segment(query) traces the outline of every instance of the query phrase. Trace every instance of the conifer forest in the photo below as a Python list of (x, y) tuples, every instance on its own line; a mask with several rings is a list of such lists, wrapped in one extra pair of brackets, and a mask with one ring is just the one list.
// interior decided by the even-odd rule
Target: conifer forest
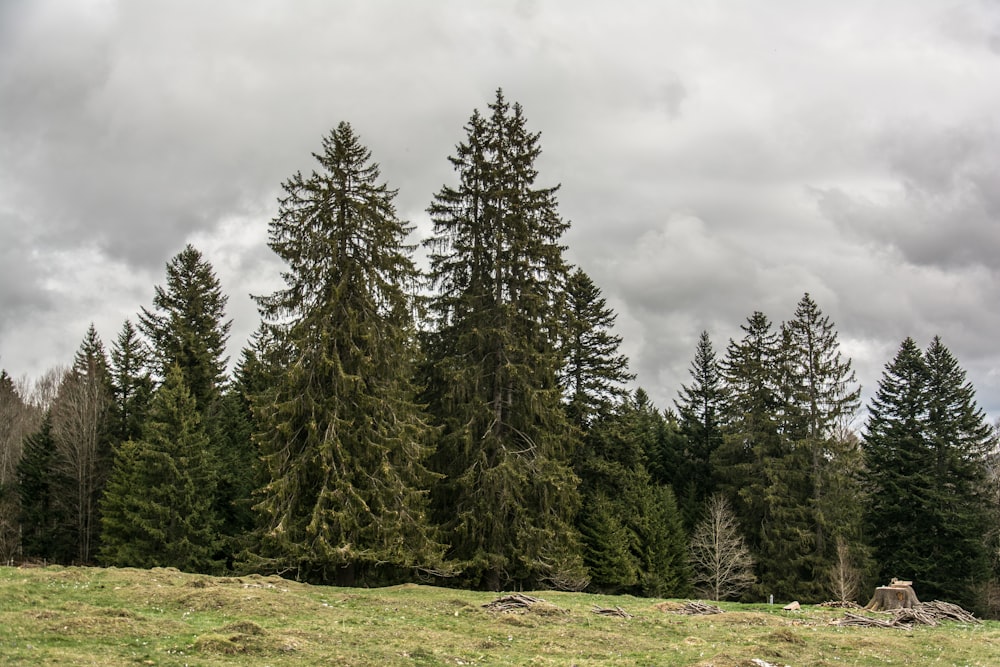
[(536, 169), (542, 146), (523, 109), (500, 92), (455, 132), (452, 180), (427, 197), (432, 233), (415, 241), (412, 225), (396, 216), (395, 191), (350, 123), (342, 122), (318, 142), (312, 171), (288, 176), (269, 227), (269, 247), (283, 264), (280, 290), (254, 296), (261, 322), (237, 359), (228, 359), (227, 296), (207, 256), (190, 244), (173, 256), (150, 302), (105, 343), (92, 325), (67, 364), (27, 383), (0, 371), (0, 560), (178, 569), (201, 573), (273, 573), (310, 583), (376, 587), (412, 581), (493, 591), (553, 588), (651, 596), (741, 600), (861, 600), (892, 577), (914, 580), (922, 598), (954, 602), (987, 614), (1000, 614), (1000, 478), (996, 429), (981, 410), (964, 370), (942, 339), (901, 341), (866, 404), (833, 322), (807, 292), (784, 322), (750, 311), (737, 338), (720, 342), (704, 331), (691, 353), (690, 376), (670, 405), (655, 405), (635, 381), (600, 286), (567, 259), (557, 186)]

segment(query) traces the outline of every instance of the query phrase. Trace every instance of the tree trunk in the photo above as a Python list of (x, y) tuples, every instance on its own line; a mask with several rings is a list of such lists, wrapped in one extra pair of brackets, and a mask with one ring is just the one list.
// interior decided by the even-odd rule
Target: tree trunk
[(881, 611), (904, 608), (912, 608), (920, 603), (911, 586), (905, 585), (890, 585), (876, 588), (874, 595), (864, 609), (872, 611)]

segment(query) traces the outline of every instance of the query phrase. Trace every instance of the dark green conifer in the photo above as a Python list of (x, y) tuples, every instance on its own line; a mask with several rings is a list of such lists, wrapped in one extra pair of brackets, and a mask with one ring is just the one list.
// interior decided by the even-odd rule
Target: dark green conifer
[(53, 434), (51, 412), (47, 410), (39, 430), (25, 438), (22, 456), (17, 466), (18, 491), (20, 498), (21, 546), (24, 557), (44, 560), (55, 563), (70, 563), (76, 555), (76, 546), (71, 529), (73, 524), (59, 495), (70, 483), (58, 473), (56, 443)]
[(988, 500), (985, 494), (987, 455), (996, 443), (982, 411), (976, 406), (973, 388), (949, 351), (936, 336), (925, 354), (921, 354), (912, 338), (905, 339), (892, 362), (888, 364), (870, 406), (864, 448), (869, 499), (866, 515), (870, 538), (881, 575), (912, 578), (922, 597), (934, 597), (972, 606), (975, 601), (974, 585), (982, 583), (989, 574), (984, 540), (989, 530)]
[(424, 466), (431, 434), (411, 385), (413, 350), (412, 294), (418, 275), (405, 240), (411, 228), (396, 216), (393, 191), (380, 181), (379, 169), (348, 123), (342, 123), (323, 140), (323, 152), (314, 155), (320, 168), (307, 177), (298, 172), (284, 183), (279, 213), (270, 226), (270, 246), (287, 265), (284, 289), (257, 300), (273, 344), (258, 361), (274, 379), (271, 388), (253, 397), (267, 479), (257, 507), (263, 523), (259, 567), (294, 571), (305, 580), (348, 584), (383, 581), (401, 571), (439, 567), (443, 551), (426, 512), (426, 491), (434, 478)]
[(446, 476), (433, 492), (436, 513), (452, 546), (449, 556), (461, 563), (471, 584), (492, 589), (513, 585), (578, 587), (586, 583), (577, 532), (572, 523), (579, 506), (578, 482), (569, 465), (576, 439), (563, 407), (559, 377), (563, 359), (559, 345), (565, 314), (565, 288), (568, 272), (560, 239), (568, 226), (558, 213), (554, 188), (536, 186), (539, 134), (529, 132), (521, 106), (508, 104), (499, 90), (485, 117), (476, 110), (465, 127), (466, 135), (451, 159), (460, 183), (440, 189), (429, 209), (435, 232), (429, 243), (433, 294), (430, 305), (435, 330), (428, 337), (427, 401), (442, 434), (432, 466)]
[(682, 385), (679, 395), (679, 400), (675, 400), (681, 437), (679, 444), (684, 447), (671, 476), (671, 483), (675, 490), (687, 527), (690, 531), (700, 519), (704, 504), (715, 492), (715, 478), (712, 462), (713, 455), (722, 442), (723, 436), (721, 427), (725, 397), (725, 388), (717, 359), (708, 332), (703, 330), (699, 338), (694, 359), (689, 370), (692, 380), (691, 385)]
[(794, 317), (783, 326), (783, 357), (785, 374), (782, 383), (784, 422), (783, 432), (790, 441), (789, 464), (790, 474), (803, 485), (806, 495), (786, 503), (804, 528), (813, 532), (811, 553), (801, 554), (801, 561), (808, 574), (802, 574), (797, 597), (804, 600), (822, 600), (828, 595), (822, 586), (824, 575), (834, 563), (838, 538), (860, 557), (864, 549), (861, 539), (861, 511), (863, 503), (859, 482), (860, 460), (856, 439), (840, 437), (858, 408), (860, 392), (850, 360), (842, 358), (834, 326), (807, 292), (798, 303)]

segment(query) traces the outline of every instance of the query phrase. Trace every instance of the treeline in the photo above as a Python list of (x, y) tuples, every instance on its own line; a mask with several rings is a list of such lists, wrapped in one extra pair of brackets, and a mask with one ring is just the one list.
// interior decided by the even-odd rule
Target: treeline
[(924, 352), (908, 338), (885, 370), (862, 433), (851, 430), (861, 394), (849, 361), (841, 355), (834, 326), (807, 293), (789, 320), (777, 325), (755, 311), (718, 359), (707, 331), (699, 339), (687, 383), (669, 408), (654, 407), (645, 392), (626, 389), (634, 379), (613, 329), (615, 315), (588, 274), (566, 261), (555, 188), (538, 185), (539, 134), (529, 132), (522, 108), (498, 94), (485, 113), (474, 112), (450, 160), (457, 178), (432, 197), (428, 271), (417, 270), (408, 224), (396, 217), (395, 196), (350, 125), (341, 122), (324, 140), (313, 171), (286, 180), (268, 244), (284, 263), (282, 290), (256, 297), (262, 322), (228, 376), (226, 298), (209, 261), (190, 245), (168, 262), (165, 282), (107, 350), (91, 325), (72, 364), (23, 387), (0, 375), (0, 557), (54, 562), (177, 568), (195, 572), (262, 571), (319, 583), (377, 585), (416, 580), (494, 590), (549, 587), (651, 595), (816, 601), (864, 596), (868, 586), (895, 576), (915, 579), (919, 594), (986, 608), (998, 574), (996, 439), (957, 361), (936, 337)]

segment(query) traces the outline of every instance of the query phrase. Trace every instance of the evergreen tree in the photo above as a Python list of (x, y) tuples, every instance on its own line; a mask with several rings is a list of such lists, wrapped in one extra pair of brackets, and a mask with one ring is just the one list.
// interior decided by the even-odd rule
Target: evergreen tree
[(822, 589), (823, 573), (828, 572), (837, 557), (837, 537), (853, 551), (861, 552), (861, 518), (862, 496), (858, 482), (860, 460), (855, 439), (838, 437), (858, 409), (860, 392), (849, 359), (842, 359), (834, 327), (807, 292), (798, 303), (794, 317), (783, 326), (784, 379), (782, 385), (785, 436), (790, 440), (790, 462), (795, 478), (807, 486), (805, 497), (792, 500), (789, 506), (806, 529), (812, 531), (812, 552), (802, 555), (802, 562), (809, 575), (803, 575), (797, 598), (810, 600), (822, 599), (826, 592)]
[(411, 228), (395, 216), (394, 191), (379, 181), (379, 169), (348, 123), (341, 123), (323, 142), (323, 152), (315, 155), (321, 169), (306, 177), (298, 173), (284, 183), (279, 213), (270, 225), (270, 246), (287, 264), (284, 289), (257, 300), (276, 347), (261, 361), (286, 363), (271, 389), (256, 398), (254, 408), (262, 429), (259, 440), (269, 476), (258, 506), (263, 522), (261, 567), (294, 568), (302, 579), (353, 584), (358, 578), (375, 583), (385, 570), (437, 567), (443, 554), (426, 513), (426, 490), (434, 479), (422, 463), (429, 451), (430, 432), (410, 382), (413, 353), (412, 290), (418, 279), (411, 248), (403, 243)]
[(250, 403), (250, 397), (238, 376), (231, 386), (227, 387), (219, 402), (214, 421), (217, 425), (217, 432), (222, 441), (217, 449), (219, 471), (215, 507), (220, 522), (219, 527), (222, 553), (229, 561), (228, 566), (232, 567), (234, 555), (247, 550), (250, 534), (256, 526), (255, 517), (252, 509), (254, 492), (264, 484), (257, 446), (253, 441), (255, 424)]
[(790, 423), (787, 347), (764, 314), (758, 311), (752, 314), (743, 326), (744, 336), (739, 342), (730, 341), (726, 357), (721, 366), (727, 389), (723, 442), (716, 451), (715, 466), (719, 473), (720, 489), (732, 503), (740, 524), (747, 529), (747, 541), (758, 563), (759, 585), (753, 592), (762, 596), (773, 594), (779, 599), (797, 598), (808, 573), (807, 556), (813, 552), (813, 535), (805, 507), (810, 491), (807, 469), (801, 450), (793, 449), (787, 434)]
[(909, 336), (901, 344), (893, 360), (886, 366), (876, 392), (869, 405), (869, 416), (864, 437), (865, 478), (869, 500), (865, 517), (869, 530), (868, 539), (880, 568), (879, 577), (917, 577), (931, 566), (924, 558), (927, 551), (925, 536), (918, 528), (925, 518), (924, 495), (930, 488), (930, 470), (927, 464), (925, 434), (928, 398), (928, 370), (921, 351)]
[(694, 359), (690, 369), (692, 384), (682, 385), (676, 405), (683, 452), (671, 478), (671, 483), (675, 490), (688, 528), (693, 528), (702, 512), (702, 506), (715, 491), (715, 478), (711, 459), (723, 440), (721, 421), (725, 398), (725, 389), (720, 369), (708, 332), (703, 330), (699, 338)]
[(986, 487), (988, 456), (995, 444), (994, 435), (984, 415), (975, 403), (974, 390), (950, 352), (937, 336), (922, 356), (911, 339), (905, 339), (895, 359), (888, 365), (870, 408), (865, 449), (871, 497), (868, 515), (873, 546), (884, 575), (913, 577), (921, 594), (968, 604), (975, 603), (974, 587), (988, 579), (989, 565), (985, 539), (990, 525), (991, 509)]
[[(152, 310), (143, 308), (139, 318), (139, 328), (150, 342), (151, 360), (154, 372), (162, 377), (175, 365), (180, 368), (184, 379), (195, 401), (208, 437), (209, 459), (219, 466), (215, 473), (216, 483), (212, 508), (215, 515), (232, 518), (233, 490), (239, 486), (240, 471), (224, 464), (245, 456), (248, 443), (235, 438), (232, 429), (241, 427), (231, 422), (232, 412), (220, 404), (227, 384), (225, 351), (231, 325), (225, 314), (228, 297), (224, 295), (212, 265), (192, 244), (185, 247), (166, 264), (166, 285), (155, 287)], [(231, 536), (234, 528), (229, 522), (218, 526)], [(224, 540), (216, 540), (221, 549), (231, 544)], [(230, 451), (229, 447), (239, 447), (241, 451)]]
[(565, 365), (562, 372), (563, 391), (567, 399), (567, 410), (571, 423), (583, 431), (596, 419), (609, 413), (627, 397), (626, 384), (636, 377), (628, 371), (628, 358), (619, 352), (621, 337), (610, 333), (617, 317), (589, 276), (579, 268), (569, 276), (566, 289), (567, 315), (563, 339)]
[(225, 321), (225, 308), (228, 298), (222, 293), (220, 284), (211, 265), (194, 246), (188, 244), (185, 249), (172, 258), (166, 265), (167, 279), (166, 286), (155, 286), (152, 311), (143, 307), (138, 328), (150, 339), (155, 369), (162, 377), (175, 364), (180, 368), (202, 414), (208, 416), (225, 382), (226, 358), (224, 354), (232, 321)]
[(153, 388), (153, 381), (148, 370), (149, 364), (149, 353), (130, 320), (126, 320), (111, 350), (111, 362), (110, 366), (112, 394), (114, 400), (112, 434), (115, 443), (138, 439), (141, 435), (143, 424)]
[[(681, 516), (671, 487), (652, 478), (646, 467), (647, 451), (660, 452), (670, 445), (669, 434), (674, 431), (664, 416), (651, 402), (645, 391), (639, 388), (632, 398), (592, 427), (589, 437), (585, 439), (577, 465), (583, 498), (580, 524), (585, 546), (585, 562), (591, 570), (593, 589), (653, 596), (683, 596), (688, 592), (689, 574), (686, 558), (686, 537)], [(605, 543), (613, 545), (620, 526), (627, 538), (627, 559), (621, 560), (617, 571), (598, 560)], [(614, 514), (602, 526), (588, 523), (593, 502)]]
[(765, 501), (766, 484), (764, 468), (767, 459), (782, 455), (782, 445), (776, 421), (779, 405), (777, 385), (777, 370), (779, 341), (767, 316), (757, 310), (742, 327), (745, 336), (738, 342), (730, 340), (725, 358), (720, 366), (725, 383), (727, 400), (724, 405), (723, 440), (715, 452), (714, 466), (717, 471), (719, 487), (731, 503), (740, 523), (748, 529), (748, 542), (752, 550), (759, 549), (761, 542), (760, 527), (764, 525), (767, 512)]
[(475, 111), (465, 128), (467, 136), (450, 159), (459, 177), (458, 187), (443, 186), (429, 209), (435, 232), (429, 242), (432, 286), (436, 289), (430, 304), (435, 329), (428, 337), (427, 401), (442, 433), (433, 467), (446, 476), (433, 494), (437, 518), (443, 523), (452, 546), (450, 557), (462, 563), (470, 583), (494, 590), (512, 583), (578, 587), (586, 582), (577, 533), (571, 522), (579, 506), (576, 477), (569, 466), (575, 438), (562, 404), (559, 377), (563, 359), (559, 345), (568, 270), (560, 240), (568, 225), (558, 214), (554, 188), (536, 187), (539, 135), (528, 131), (521, 106), (508, 104), (499, 90), (486, 117)]
[(215, 467), (210, 458), (208, 440), (195, 399), (188, 389), (181, 369), (175, 365), (168, 373), (163, 384), (155, 393), (141, 440), (124, 442), (116, 451), (113, 469), (101, 504), (103, 533), (99, 559), (107, 565), (139, 567), (172, 567), (191, 572), (214, 572), (218, 566), (215, 561), (217, 521), (212, 510), (215, 482)]
[(18, 489), (20, 500), (21, 546), (25, 557), (42, 559), (57, 563), (69, 563), (77, 555), (75, 542), (71, 530), (72, 522), (66, 511), (65, 503), (60, 502), (59, 492), (70, 485), (70, 481), (58, 474), (56, 442), (53, 433), (51, 411), (47, 411), (39, 430), (25, 438), (23, 455), (17, 466)]
[(684, 528), (682, 515), (677, 505), (674, 493), (671, 486), (648, 484), (640, 477), (640, 501), (637, 505), (637, 511), (633, 518), (639, 551), (641, 572), (641, 592), (645, 595), (655, 597), (685, 597), (691, 593), (691, 571), (687, 556), (687, 535)]

